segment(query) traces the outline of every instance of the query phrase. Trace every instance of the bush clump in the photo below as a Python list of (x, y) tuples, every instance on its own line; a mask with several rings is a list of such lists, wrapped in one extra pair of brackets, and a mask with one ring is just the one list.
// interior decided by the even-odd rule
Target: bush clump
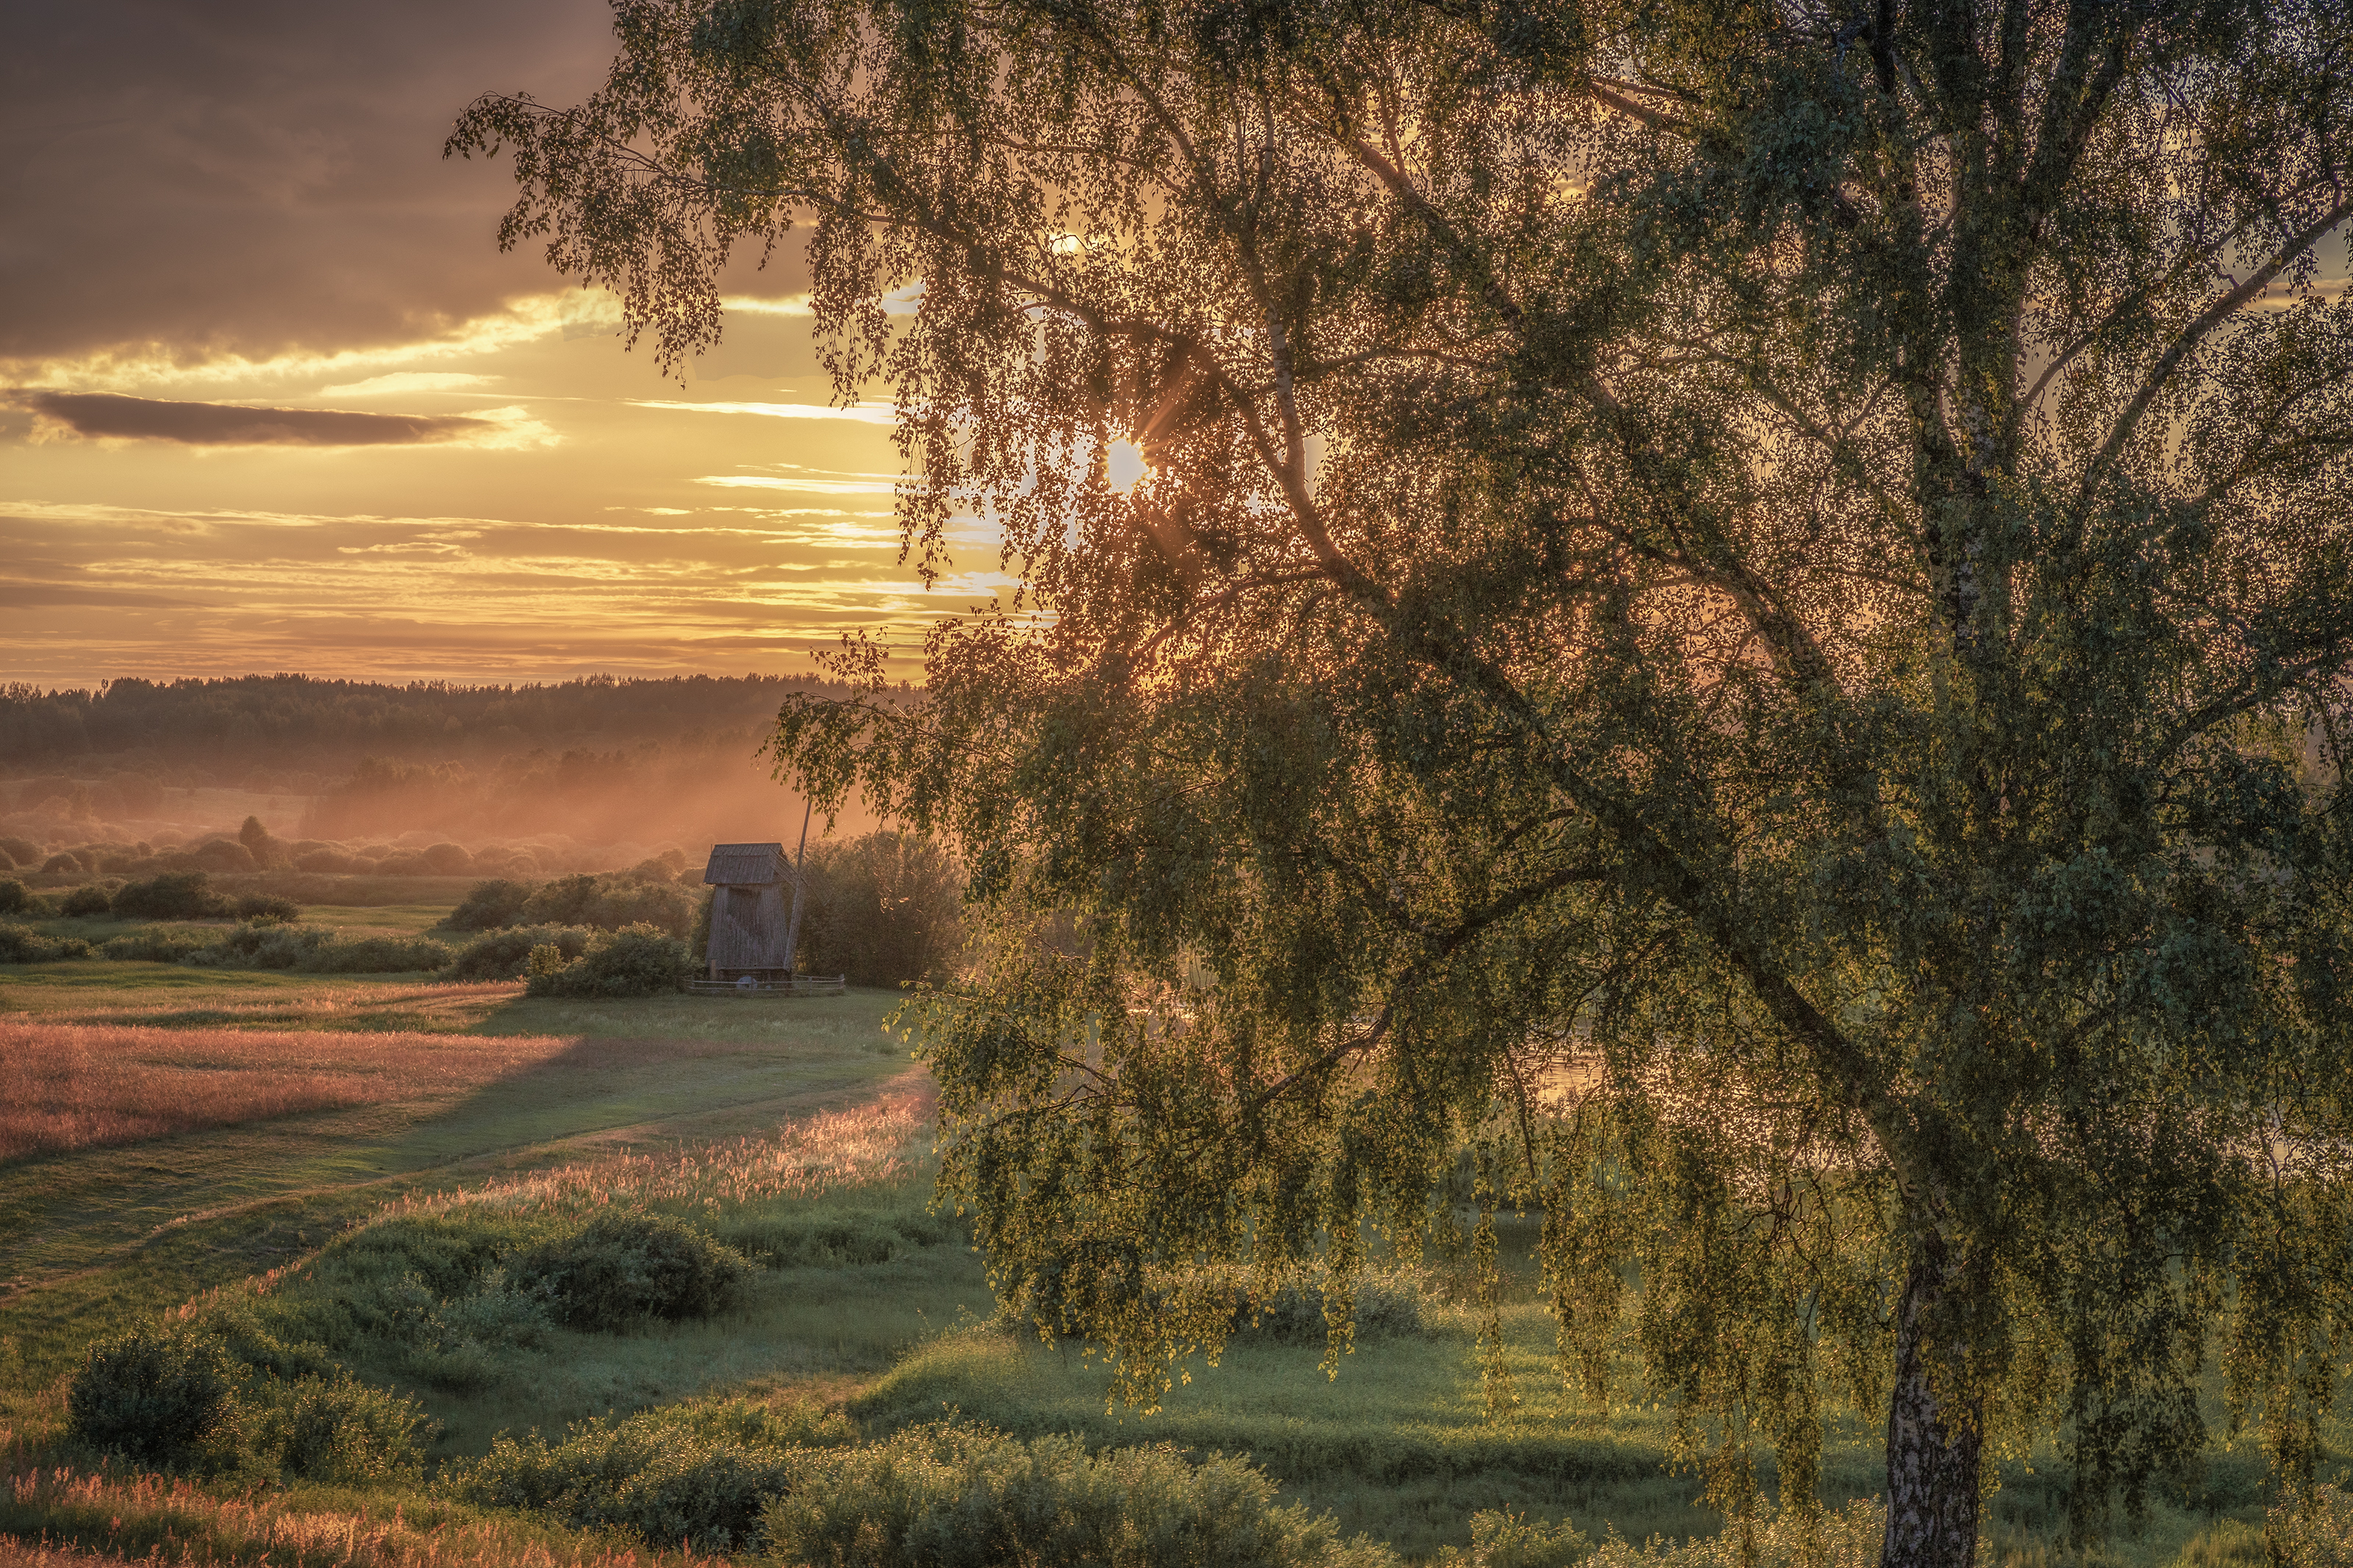
[(884, 1215), (850, 1213), (748, 1217), (723, 1224), (717, 1234), (723, 1243), (770, 1268), (864, 1266), (891, 1262), (908, 1247), (935, 1245), (955, 1238), (959, 1231), (953, 1222), (926, 1213)]
[(593, 934), (585, 927), (538, 927), (490, 930), (460, 948), (442, 974), (448, 980), (511, 980), (523, 977), (533, 948), (547, 946), (554, 948), (562, 966), (580, 958), (586, 951)]
[(691, 930), (697, 901), (687, 889), (673, 883), (645, 882), (629, 876), (584, 874), (555, 879), (533, 890), (512, 919), (514, 923), (546, 925), (576, 925), (617, 931), (642, 924), (653, 926), (667, 936), (683, 940)]
[(300, 906), (290, 899), (272, 895), (247, 894), (237, 899), (230, 911), (240, 921), (270, 921), (290, 922), (300, 918), (301, 911)]
[(86, 884), (67, 893), (59, 904), (60, 914), (71, 918), (87, 918), (105, 915), (111, 912), (111, 901), (109, 892), (102, 885)]
[(69, 1390), (69, 1429), (81, 1442), (143, 1465), (353, 1484), (417, 1478), (438, 1427), (413, 1401), (361, 1383), (328, 1362), (317, 1346), (285, 1346), (246, 1315), (230, 1314), (226, 1321), (171, 1323), (117, 1334), (93, 1346)]
[(443, 924), (455, 931), (488, 931), (513, 925), (533, 892), (530, 884), (501, 878), (476, 883)]
[(242, 1468), (275, 1472), (280, 1477), (352, 1486), (419, 1479), (424, 1455), (439, 1427), (414, 1401), (338, 1373), (329, 1377), (302, 1377), (288, 1383), (263, 1375), (249, 1382), (249, 1404), (240, 1412), (237, 1426)]
[(0, 914), (16, 914), (25, 911), (35, 897), (19, 879), (10, 877), (0, 877)]
[(266, 919), (237, 925), (184, 954), (180, 962), (212, 967), (280, 970), (316, 973), (380, 973), (438, 970), (449, 961), (449, 949), (432, 939), (378, 936), (347, 939), (331, 928), (284, 925)]
[(181, 963), (194, 962), (197, 953), (209, 952), (218, 945), (218, 935), (211, 931), (185, 928), (151, 927), (110, 939), (101, 944), (98, 952), (108, 960)]
[(616, 999), (681, 991), (692, 969), (685, 942), (642, 924), (596, 937), (577, 959), (556, 963), (543, 956), (554, 943), (540, 943), (525, 957), (525, 973), (531, 995)]
[[(1322, 1343), (1329, 1333), (1324, 1289), (1314, 1281), (1288, 1283), (1253, 1307), (1244, 1295), (1238, 1300), (1231, 1331), (1238, 1337), (1255, 1336), (1288, 1343)], [(1356, 1279), (1354, 1293), (1353, 1331), (1357, 1339), (1415, 1336), (1427, 1331), (1423, 1314), (1424, 1294), (1419, 1279), (1407, 1274), (1378, 1275), (1367, 1273)]]
[(654, 1545), (670, 1546), (683, 1541), (702, 1552), (728, 1552), (757, 1544), (765, 1506), (790, 1485), (796, 1449), (847, 1440), (847, 1423), (804, 1405), (778, 1413), (743, 1401), (719, 1406), (681, 1405), (649, 1411), (615, 1423), (600, 1419), (573, 1425), (562, 1444), (550, 1446), (534, 1434), (522, 1441), (501, 1435), (485, 1458), (450, 1467), (445, 1484), (461, 1501), (543, 1511), (576, 1527), (618, 1527), (635, 1531)]
[(234, 1410), (238, 1370), (219, 1340), (181, 1325), (119, 1332), (94, 1344), (71, 1384), (68, 1399), (69, 1431), (92, 1447), (147, 1465), (185, 1466), (213, 1442)]
[(545, 1303), (552, 1318), (567, 1328), (615, 1331), (650, 1319), (676, 1320), (708, 1317), (727, 1304), (754, 1272), (745, 1258), (681, 1219), (640, 1211), (602, 1213), (575, 1232), (532, 1247), (512, 1260), (512, 1274), (518, 1289)]
[(1456, 1547), (1442, 1547), (1438, 1562), (1440, 1568), (1573, 1568), (1592, 1554), (1594, 1543), (1566, 1519), (1556, 1525), (1527, 1521), (1525, 1517), (1495, 1510), (1478, 1510), (1471, 1518), (1472, 1547), (1467, 1554)]
[(47, 963), (92, 957), (94, 952), (90, 942), (79, 937), (51, 938), (21, 922), (0, 921), (0, 963)]
[(111, 900), (111, 912), (122, 918), (168, 920), (216, 918), (228, 912), (229, 903), (209, 887), (209, 874), (202, 869), (164, 873), (147, 880), (129, 882), (115, 891)]
[(1398, 1561), (1390, 1548), (1361, 1537), (1343, 1543), (1330, 1515), (1312, 1516), (1300, 1505), (1276, 1506), (1276, 1482), (1241, 1458), (1219, 1455), (1195, 1465), (1168, 1445), (1090, 1452), (1075, 1436), (1046, 1436), (1025, 1442), (992, 1429), (937, 1423), (907, 1429), (880, 1443), (804, 1454), (786, 1489), (763, 1514), (770, 1551), (784, 1561), (860, 1563), (865, 1568), (989, 1568), (1006, 1563), (1157, 1568), (1208, 1563), (1252, 1568), (1389, 1568)]

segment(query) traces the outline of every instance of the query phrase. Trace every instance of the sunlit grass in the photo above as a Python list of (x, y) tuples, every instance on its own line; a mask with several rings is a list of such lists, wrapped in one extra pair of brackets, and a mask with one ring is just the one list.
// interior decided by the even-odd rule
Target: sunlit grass
[(627, 1151), (524, 1174), (490, 1178), (478, 1187), (406, 1194), (388, 1207), (386, 1213), (446, 1213), (470, 1205), (534, 1214), (575, 1214), (614, 1205), (656, 1206), (710, 1216), (780, 1198), (812, 1198), (841, 1187), (902, 1181), (921, 1157), (918, 1145), (929, 1124), (930, 1096), (913, 1091), (886, 1094), (871, 1103), (786, 1124), (764, 1136), (748, 1136), (657, 1152)]
[(220, 1496), (185, 1479), (30, 1464), (11, 1468), (0, 1504), (0, 1568), (79, 1568), (103, 1563), (248, 1565), (252, 1568), (688, 1568), (715, 1561), (689, 1552), (663, 1552), (607, 1533), (565, 1530), (521, 1515), (460, 1508), (423, 1494), (362, 1495), (315, 1489)]

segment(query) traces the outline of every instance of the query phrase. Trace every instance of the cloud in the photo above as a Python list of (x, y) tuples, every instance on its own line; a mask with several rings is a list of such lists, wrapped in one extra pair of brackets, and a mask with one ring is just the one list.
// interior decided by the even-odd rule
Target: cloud
[(321, 396), (357, 396), (460, 391), (491, 384), (501, 378), (483, 374), (455, 373), (396, 372), (343, 384), (322, 387)]
[(0, 581), (0, 606), (21, 609), (41, 607), (174, 608), (197, 607), (195, 601), (161, 595), (108, 587), (91, 588), (47, 584)]
[(845, 408), (828, 405), (752, 402), (700, 402), (668, 400), (628, 399), (631, 406), (685, 412), (743, 415), (800, 419), (838, 420), (883, 426), (892, 426), (897, 420), (893, 405), (870, 402)]
[(740, 476), (702, 476), (693, 479), (696, 484), (725, 488), (772, 489), (811, 494), (892, 494), (895, 489), (894, 483), (871, 480), (828, 480), (789, 477)]
[(33, 391), (14, 393), (9, 400), (31, 409), (55, 428), (88, 438), (153, 439), (197, 446), (274, 446), (350, 447), (426, 444), (478, 437), (495, 437), (504, 433), (503, 422), (459, 416), (385, 415), (336, 410), (290, 409), (140, 398), (114, 394)]

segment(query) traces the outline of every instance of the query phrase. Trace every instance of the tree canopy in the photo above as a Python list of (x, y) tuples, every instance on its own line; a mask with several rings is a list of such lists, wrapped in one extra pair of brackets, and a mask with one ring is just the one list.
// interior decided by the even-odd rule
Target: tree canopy
[(1540, 1205), (1566, 1372), (1605, 1398), (1606, 1342), (1625, 1317), (1725, 1508), (1749, 1508), (1759, 1445), (1776, 1452), (1785, 1507), (1808, 1505), (1828, 1397), (1886, 1415), (1889, 1563), (1968, 1563), (1986, 1468), (2036, 1433), (2058, 1434), (2084, 1529), (2197, 1462), (2210, 1357), (2292, 1481), (2308, 1476), (2353, 1290), (2342, 679), (2353, 649), (2353, 311), (2341, 282), (2353, 138), (2353, 18), (2341, 0), (1666, 0), (1528, 5), (1517, 0), (617, 0), (620, 52), (606, 89), (575, 110), (485, 98), (451, 147), (511, 152), (523, 192), (501, 235), (616, 292), (671, 363), (713, 340), (728, 254), (804, 241), (817, 328), (845, 396), (883, 381), (898, 399), (908, 549), (937, 573), (962, 518), (994, 529), (1013, 587), (934, 632), (923, 700), (788, 699), (779, 754), (831, 801), (852, 788), (960, 844), (987, 955), (932, 1011), (950, 1189), (973, 1205), (998, 1284), (1048, 1329), (1096, 1335), (1142, 1399), (1219, 1321), (1187, 1292), (1201, 1266), (1248, 1261), (1263, 1287), (1319, 1260), (1345, 1283), (1377, 1243), (1411, 1250), (1466, 1158), (1480, 1206)]

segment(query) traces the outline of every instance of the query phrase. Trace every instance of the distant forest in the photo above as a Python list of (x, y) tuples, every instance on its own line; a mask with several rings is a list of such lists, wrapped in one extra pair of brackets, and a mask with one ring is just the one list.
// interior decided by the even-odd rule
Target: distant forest
[[(675, 844), (691, 851), (717, 838), (778, 838), (798, 828), (797, 804), (754, 756), (786, 692), (848, 692), (823, 679), (753, 676), (622, 679), (601, 676), (554, 684), (470, 687), (432, 681), (394, 685), (281, 675), (158, 682), (125, 678), (93, 689), (44, 691), (23, 684), (0, 685), (0, 828), (45, 845), (84, 842), (99, 825), (117, 825), (115, 837), (161, 842), (233, 828), (245, 811), (258, 811), (278, 835), (335, 841), (421, 834), (470, 842), (561, 836), (586, 843)], [(871, 825), (856, 816), (840, 825), (851, 832)]]
[(396, 685), (275, 675), (157, 682), (125, 677), (93, 689), (44, 690), (20, 682), (0, 686), (0, 764), (12, 773), (93, 755), (127, 754), (342, 773), (365, 756), (446, 759), (587, 746), (611, 747), (744, 734), (765, 728), (786, 691), (847, 689), (816, 677), (691, 677), (622, 679), (604, 675), (549, 685), (467, 687), (437, 681)]

